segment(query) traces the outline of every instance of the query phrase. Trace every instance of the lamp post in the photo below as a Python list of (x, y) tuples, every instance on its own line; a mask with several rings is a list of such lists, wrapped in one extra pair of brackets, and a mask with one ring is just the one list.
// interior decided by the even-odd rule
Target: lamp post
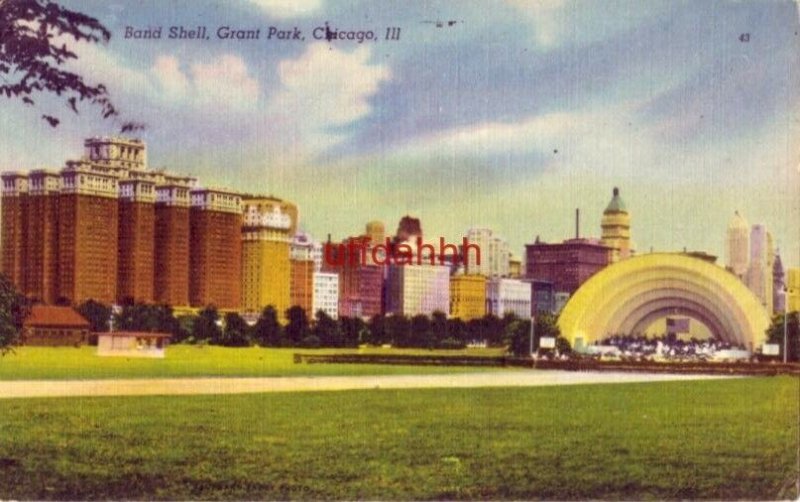
[(784, 288), (785, 293), (784, 298), (784, 309), (783, 332), (783, 362), (785, 365), (788, 361), (788, 338), (787, 334), (788, 312), (788, 288)]
[(533, 349), (534, 341), (533, 343), (534, 338), (535, 328), (534, 326), (535, 322), (535, 316), (531, 316), (530, 325), (529, 349), (529, 352), (532, 359), (533, 357), (533, 353), (534, 347)]

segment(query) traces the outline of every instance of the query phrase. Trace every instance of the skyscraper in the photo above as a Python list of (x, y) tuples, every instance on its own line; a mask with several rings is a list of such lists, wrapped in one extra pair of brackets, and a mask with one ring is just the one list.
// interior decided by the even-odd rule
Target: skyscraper
[(451, 276), (450, 281), (450, 313), (451, 317), (467, 321), (474, 319), (478, 319), (484, 316), (486, 312), (486, 277), (479, 275), (467, 275), (460, 274)]
[(29, 193), (27, 201), (26, 228), (26, 257), (24, 294), (30, 298), (51, 304), (57, 301), (59, 284), (58, 271), (58, 231), (60, 177), (58, 173), (44, 170), (34, 170), (29, 173)]
[(24, 290), (25, 282), (24, 264), (27, 257), (27, 240), (25, 235), (27, 215), (28, 177), (15, 172), (6, 172), (2, 177), (3, 184), (2, 227), (2, 256), (1, 271), (19, 290)]
[(59, 258), (59, 297), (76, 304), (92, 299), (105, 304), (112, 304), (117, 300), (118, 244), (118, 175), (110, 169), (97, 169), (88, 160), (69, 162), (61, 175), (61, 190), (59, 198), (59, 232), (58, 236)]
[(152, 303), (154, 299), (155, 216), (156, 186), (155, 181), (138, 179), (119, 180), (119, 228), (117, 296), (119, 302)]
[(790, 312), (795, 312), (800, 311), (800, 268), (789, 268), (787, 275), (788, 278), (787, 283), (787, 292), (786, 303), (787, 301), (786, 309)]
[(190, 190), (194, 185), (195, 180), (191, 178), (179, 179), (166, 179), (165, 184), (156, 187), (154, 265), (154, 294), (156, 302), (179, 307), (187, 307), (191, 304), (189, 300), (190, 210)]
[(631, 249), (630, 234), (631, 217), (620, 195), (620, 190), (616, 187), (613, 190), (612, 199), (605, 210), (601, 221), (602, 235), (602, 244), (611, 249), (611, 263), (626, 259), (633, 254), (633, 249)]
[(737, 210), (728, 225), (726, 239), (726, 267), (739, 278), (744, 280), (746, 274), (749, 266), (750, 248), (750, 228), (748, 223)]
[(466, 237), (470, 244), (476, 244), (480, 250), (480, 263), (478, 263), (478, 255), (473, 253), (465, 256), (465, 261), (464, 266), (466, 275), (478, 274), (488, 277), (509, 277), (509, 264), (511, 255), (508, 243), (503, 239), (493, 234), (492, 230), (487, 228), (473, 228), (468, 230)]
[(773, 296), (773, 313), (783, 313), (786, 306), (786, 291), (785, 274), (779, 250), (775, 254), (775, 258), (772, 271), (773, 281), (773, 286), (772, 290)]
[(750, 252), (748, 269), (745, 278), (745, 282), (749, 289), (757, 296), (768, 311), (772, 313), (772, 299), (773, 295), (772, 286), (772, 257), (774, 257), (774, 249), (772, 243), (772, 238), (764, 225), (760, 224), (755, 224), (751, 226), (750, 241)]
[(315, 251), (315, 244), (310, 236), (301, 232), (293, 236), (290, 248), (290, 306), (300, 306), (309, 316), (313, 315), (313, 301), (314, 281), (315, 263), (314, 259)]
[(290, 289), (291, 281), (290, 247), (292, 239), (292, 229), (297, 226), (292, 220), (292, 214), (297, 215), (288, 210), (289, 206), (296, 209), (294, 205), (272, 197), (246, 196), (244, 200), (244, 222), (241, 235), (241, 243), (243, 267), (241, 288), (245, 312), (259, 312), (268, 305), (272, 305), (282, 318), (291, 303)]
[(527, 279), (552, 282), (555, 293), (564, 292), (572, 294), (587, 280), (598, 271), (609, 265), (612, 250), (596, 239), (588, 239), (584, 238), (567, 240), (559, 244), (549, 244), (541, 242), (537, 236), (535, 243), (526, 245), (526, 258), (525, 263)]
[(211, 305), (221, 309), (241, 309), (242, 285), (242, 199), (240, 194), (228, 190), (203, 188), (190, 191), (190, 240), (191, 238), (189, 296), (191, 306), (200, 307)]

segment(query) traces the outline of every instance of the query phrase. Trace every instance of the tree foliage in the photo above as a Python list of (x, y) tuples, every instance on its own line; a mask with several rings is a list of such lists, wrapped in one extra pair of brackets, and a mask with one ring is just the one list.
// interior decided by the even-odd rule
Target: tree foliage
[(255, 342), (264, 347), (276, 347), (282, 345), (282, 329), (277, 318), (277, 312), (273, 306), (267, 306), (262, 312), (252, 331), (252, 336)]
[(285, 334), (289, 343), (296, 346), (299, 345), (302, 340), (310, 334), (307, 314), (303, 308), (299, 306), (291, 306), (286, 312), (288, 323), (285, 328)]
[(209, 306), (200, 311), (193, 325), (192, 336), (196, 342), (214, 343), (216, 341), (221, 339), (222, 335), (222, 331), (219, 325), (220, 318), (217, 309), (213, 306)]
[[(98, 107), (103, 118), (115, 117), (119, 115), (104, 84), (87, 82), (81, 75), (70, 70), (68, 63), (79, 58), (67, 43), (107, 43), (112, 35), (97, 19), (82, 13), (67, 9), (50, 0), (0, 0), (0, 94), (10, 99), (21, 99), (23, 103), (33, 106), (38, 95), (43, 94), (56, 95), (73, 113), (78, 114), (78, 103), (87, 102)], [(52, 127), (57, 127), (61, 120), (52, 114), (43, 114), (42, 118)], [(127, 122), (122, 125), (121, 132), (128, 132), (143, 128), (142, 124)]]
[(90, 328), (92, 332), (107, 332), (109, 329), (109, 321), (111, 318), (112, 311), (110, 306), (104, 304), (91, 299), (82, 303), (76, 307), (76, 311), (90, 323)]
[(11, 281), (5, 276), (0, 273), (0, 355), (4, 354), (20, 342), (20, 339), (23, 323), (29, 312), (29, 306), (25, 298), (16, 289)]
[(800, 361), (800, 327), (798, 321), (798, 312), (790, 312), (786, 318), (786, 323), (784, 326), (784, 313), (775, 315), (770, 326), (767, 331), (767, 337), (768, 343), (778, 344), (780, 348), (782, 360), (784, 348), (784, 330), (785, 328), (788, 348), (787, 353), (789, 362), (795, 362)]
[(242, 317), (236, 313), (230, 312), (225, 315), (224, 320), (225, 326), (220, 340), (212, 340), (212, 343), (230, 347), (245, 347), (250, 345), (250, 328)]

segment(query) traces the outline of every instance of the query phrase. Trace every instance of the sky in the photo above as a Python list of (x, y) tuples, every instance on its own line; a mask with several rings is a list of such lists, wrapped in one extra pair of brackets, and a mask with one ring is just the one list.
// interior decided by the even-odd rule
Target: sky
[[(800, 266), (800, 31), (797, 5), (791, 2), (567, 1), (418, 1), (242, 0), (238, 2), (63, 0), (64, 5), (97, 18), (113, 33), (109, 44), (69, 44), (80, 56), (71, 66), (92, 82), (105, 83), (122, 117), (106, 121), (89, 105), (72, 114), (64, 103), (42, 96), (35, 109), (13, 100), (0, 100), (0, 171), (58, 167), (82, 154), (82, 138), (115, 134), (124, 120), (144, 122), (150, 165), (197, 176), (203, 186), (221, 186), (288, 199), (300, 206), (300, 227), (319, 240), (361, 234), (366, 221), (380, 219), (391, 234), (404, 214), (420, 217), (426, 237), (458, 241), (469, 227), (487, 227), (508, 241), (516, 257), (537, 237), (552, 243), (574, 236), (574, 210), (580, 207), (582, 236), (600, 236), (600, 215), (618, 186), (632, 217), (632, 238), (638, 252), (700, 250), (724, 257), (725, 228), (736, 209), (752, 224), (763, 223), (776, 238), (785, 266)], [(378, 41), (314, 40), (313, 30), (326, 24), (337, 31), (373, 31)], [(168, 40), (170, 26), (206, 26), (209, 40)], [(261, 30), (261, 40), (219, 39), (217, 29)], [(300, 30), (305, 40), (266, 40), (270, 26), (282, 31)], [(161, 27), (162, 39), (125, 39), (126, 29), (145, 30)], [(40, 118), (41, 113), (56, 114), (63, 122), (55, 130)], [(387, 27), (400, 27), (400, 40), (384, 40)]]

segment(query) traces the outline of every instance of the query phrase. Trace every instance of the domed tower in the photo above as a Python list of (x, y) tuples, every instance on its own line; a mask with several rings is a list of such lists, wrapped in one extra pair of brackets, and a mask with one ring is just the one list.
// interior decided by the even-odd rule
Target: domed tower
[(620, 195), (620, 190), (616, 187), (613, 190), (613, 197), (605, 210), (601, 221), (602, 233), (602, 243), (606, 246), (612, 249), (612, 263), (629, 258), (633, 253), (633, 249), (631, 249), (630, 234), (630, 216)]
[(726, 267), (739, 278), (743, 278), (747, 272), (749, 265), (750, 243), (750, 227), (747, 221), (736, 211), (727, 228), (726, 243)]

